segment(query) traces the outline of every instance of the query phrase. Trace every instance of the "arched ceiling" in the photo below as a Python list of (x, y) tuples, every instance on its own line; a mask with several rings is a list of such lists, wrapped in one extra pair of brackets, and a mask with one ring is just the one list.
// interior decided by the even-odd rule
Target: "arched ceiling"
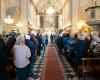
[(35, 6), (38, 13), (41, 13), (45, 11), (48, 7), (52, 7), (56, 9), (57, 12), (61, 12), (61, 11), (63, 7), (64, 4), (65, 6), (65, 2), (69, 0), (32, 0)]
[(58, 13), (59, 11), (60, 13), (61, 8), (62, 8), (61, 4), (59, 0), (40, 0), (38, 4), (37, 3), (37, 8), (38, 12), (44, 12), (48, 7), (52, 7), (56, 9)]

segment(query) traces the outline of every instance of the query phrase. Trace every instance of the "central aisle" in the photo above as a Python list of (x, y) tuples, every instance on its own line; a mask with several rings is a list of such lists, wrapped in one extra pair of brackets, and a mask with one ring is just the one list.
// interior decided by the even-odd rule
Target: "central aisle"
[(44, 64), (42, 73), (41, 78), (41, 80), (67, 80), (63, 67), (61, 64), (60, 60), (57, 54), (56, 49), (54, 46), (48, 45), (46, 49), (45, 56)]

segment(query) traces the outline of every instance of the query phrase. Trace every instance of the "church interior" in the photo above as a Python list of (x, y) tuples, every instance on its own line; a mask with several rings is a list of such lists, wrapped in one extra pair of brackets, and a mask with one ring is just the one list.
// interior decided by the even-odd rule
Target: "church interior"
[(0, 80), (100, 80), (100, 0), (0, 0)]

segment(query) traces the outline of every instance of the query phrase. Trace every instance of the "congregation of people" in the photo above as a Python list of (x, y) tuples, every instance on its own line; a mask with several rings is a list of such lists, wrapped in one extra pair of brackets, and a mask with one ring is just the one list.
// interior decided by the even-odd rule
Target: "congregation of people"
[(73, 62), (77, 64), (77, 65), (81, 65), (82, 63), (82, 59), (80, 58), (89, 57), (99, 57), (100, 55), (100, 37), (98, 32), (91, 32), (91, 34), (84, 32), (86, 33), (77, 33), (73, 35), (70, 35), (70, 33), (63, 33), (65, 34), (59, 33), (55, 35), (54, 34), (52, 39), (52, 33), (50, 37), (51, 39), (51, 45), (55, 43), (53, 42), (55, 42), (57, 50), (59, 55), (64, 55), (64, 56), (68, 61), (69, 62), (74, 65)]
[(100, 67), (99, 69), (100, 61), (100, 34), (98, 32), (94, 31), (95, 32), (87, 33), (88, 32), (81, 33), (77, 33), (73, 35), (72, 35), (69, 33), (63, 33), (65, 34), (59, 33), (55, 35), (55, 40), (56, 46), (58, 53), (58, 54), (61, 58), (62, 56), (65, 57), (65, 58), (73, 69), (74, 71), (75, 69), (76, 75), (81, 79), (82, 77), (82, 80), (85, 80), (86, 77), (86, 80), (90, 78), (90, 80), (99, 80), (100, 78)]
[[(16, 68), (18, 79), (19, 80), (27, 80), (27, 76), (33, 77), (35, 76), (32, 69), (33, 69), (33, 66), (37, 58), (42, 55), (43, 57), (44, 53), (43, 51), (44, 51), (46, 46), (48, 43), (48, 36), (47, 34), (45, 35), (44, 36), (39, 33), (36, 34), (38, 35), (30, 34), (21, 35), (14, 32), (12, 32), (10, 33), (9, 34), (0, 36), (0, 75), (2, 78), (1, 74), (2, 75), (2, 72), (6, 71), (4, 70), (8, 71), (6, 70), (11, 71), (9, 70), (13, 71), (14, 69), (15, 68)], [(5, 75), (5, 74), (3, 75), (4, 77)], [(8, 66), (9, 65), (11, 66)], [(11, 67), (12, 66), (14, 67)]]
[[(41, 33), (37, 33), (37, 35), (32, 34), (26, 34), (23, 36), (18, 34), (12, 33), (4, 36), (0, 36), (0, 71), (4, 70), (4, 66), (5, 68), (8, 63), (9, 65), (9, 62), (16, 67), (18, 78), (18, 80), (27, 80), (27, 75), (32, 76), (30, 77), (34, 76), (34, 73), (32, 71), (33, 66), (36, 60), (40, 55), (44, 55), (44, 54), (40, 52), (43, 50), (45, 51), (45, 49), (49, 41), (49, 36), (48, 34), (42, 35)], [(92, 52), (94, 56), (93, 50), (100, 41), (100, 35), (96, 33), (91, 34), (85, 33), (77, 33), (73, 35), (70, 35), (70, 33), (66, 33), (62, 34), (63, 33), (52, 34), (51, 32), (50, 37), (51, 46), (56, 46), (57, 51), (59, 56), (62, 55), (64, 55), (67, 60), (69, 61), (72, 65), (74, 60), (77, 65), (83, 64), (82, 63), (81, 57), (87, 57), (89, 55), (93, 55), (91, 54)], [(100, 56), (99, 52), (95, 53), (95, 56)], [(13, 62), (10, 61), (13, 60)], [(14, 61), (14, 65), (13, 63)]]

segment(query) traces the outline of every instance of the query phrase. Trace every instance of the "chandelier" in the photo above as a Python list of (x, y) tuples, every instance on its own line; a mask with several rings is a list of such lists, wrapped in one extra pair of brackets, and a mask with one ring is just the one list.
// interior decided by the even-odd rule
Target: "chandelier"
[(47, 11), (46, 9), (46, 14), (50, 15), (56, 13), (56, 9), (52, 7), (48, 7)]
[(15, 23), (14, 22), (13, 17), (12, 19), (10, 15), (8, 15), (6, 19), (5, 17), (5, 23), (10, 25), (11, 24)]

